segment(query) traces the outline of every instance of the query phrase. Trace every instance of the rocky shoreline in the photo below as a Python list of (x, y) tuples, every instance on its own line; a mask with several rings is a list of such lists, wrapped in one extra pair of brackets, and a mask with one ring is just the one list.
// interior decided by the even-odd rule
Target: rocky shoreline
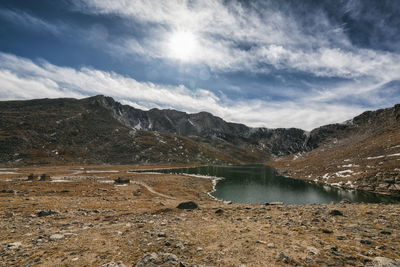
[[(362, 204), (340, 203), (325, 205), (285, 205), (229, 204), (211, 199), (207, 194), (212, 188), (211, 180), (181, 175), (165, 174), (127, 173), (132, 167), (109, 166), (100, 168), (92, 167), (40, 167), (21, 169), (14, 171), (26, 175), (31, 172), (48, 173), (53, 181), (27, 181), (17, 174), (0, 174), (0, 192), (0, 266), (225, 266), (400, 266), (400, 204)], [(198, 209), (178, 209), (178, 204), (189, 200), (194, 201)], [(122, 186), (109, 183), (118, 177), (129, 178), (130, 183)]]

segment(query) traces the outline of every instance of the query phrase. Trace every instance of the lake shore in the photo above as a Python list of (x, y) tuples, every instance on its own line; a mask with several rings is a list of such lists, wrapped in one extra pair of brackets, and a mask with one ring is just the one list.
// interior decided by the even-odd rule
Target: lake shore
[[(127, 266), (134, 266), (149, 261), (169, 263), (177, 265), (181, 262), (186, 266), (272, 266), (296, 265), (305, 266), (331, 265), (378, 266), (379, 262), (400, 259), (400, 204), (357, 204), (341, 203), (325, 205), (288, 205), (226, 204), (212, 199), (207, 193), (213, 189), (211, 180), (188, 176), (169, 174), (139, 173), (127, 173), (132, 170), (149, 168), (149, 166), (109, 166), (50, 166), (44, 167), (2, 168), (0, 175), (1, 192), (0, 197), (0, 255), (5, 266), (15, 265), (20, 266), (100, 266), (112, 262), (120, 262)], [(40, 175), (44, 173), (49, 174), (53, 181), (24, 181), (30, 172)], [(190, 200), (195, 201), (201, 209), (181, 210), (176, 208), (179, 203)], [(118, 177), (130, 178), (131, 184), (124, 186), (115, 186), (112, 181)], [(164, 165), (151, 168), (169, 167)]]

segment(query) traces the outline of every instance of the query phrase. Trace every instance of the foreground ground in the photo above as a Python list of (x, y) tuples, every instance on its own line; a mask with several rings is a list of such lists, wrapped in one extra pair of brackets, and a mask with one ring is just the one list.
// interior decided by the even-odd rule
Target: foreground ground
[[(306, 205), (302, 206), (272, 205), (227, 204), (211, 199), (207, 194), (212, 188), (211, 180), (177, 175), (126, 173), (140, 167), (124, 166), (74, 166), (70, 167), (42, 167), (13, 169), (4, 168), (0, 170), (0, 266), (100, 266), (112, 262), (120, 262), (126, 266), (132, 266), (154, 262), (176, 265), (180, 262), (185, 266), (273, 266), (288, 265), (311, 266), (384, 266), (378, 264), (392, 261), (393, 266), (400, 263), (400, 205), (352, 204)], [(176, 208), (179, 202), (193, 200), (201, 207), (196, 210), (181, 210)], [(29, 173), (41, 174), (46, 173), (52, 177), (52, 181), (25, 181)], [(128, 186), (116, 186), (111, 182), (119, 176), (132, 179)]]

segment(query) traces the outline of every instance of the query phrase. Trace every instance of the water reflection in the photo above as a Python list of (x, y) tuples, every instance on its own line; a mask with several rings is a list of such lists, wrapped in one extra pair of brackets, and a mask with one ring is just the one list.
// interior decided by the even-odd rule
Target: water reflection
[(348, 199), (353, 202), (378, 203), (400, 203), (400, 199), (393, 198), (376, 194), (353, 190), (345, 190), (324, 185), (320, 185), (299, 180), (278, 176), (272, 167), (261, 165), (251, 165), (247, 166), (205, 166), (193, 168), (186, 168), (163, 170), (157, 170), (157, 172), (170, 173), (183, 173), (222, 177), (226, 178), (218, 182), (216, 186), (216, 190), (213, 194), (216, 198), (239, 203), (257, 203), (274, 202), (278, 201), (287, 204), (305, 204), (316, 203), (325, 204), (333, 201), (338, 202), (344, 199)]

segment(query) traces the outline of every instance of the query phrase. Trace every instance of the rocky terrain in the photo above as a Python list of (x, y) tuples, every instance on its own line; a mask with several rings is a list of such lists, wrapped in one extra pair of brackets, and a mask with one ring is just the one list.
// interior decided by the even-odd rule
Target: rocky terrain
[(72, 99), (47, 99), (23, 101), (0, 101), (0, 163), (12, 165), (19, 164), (40, 164), (69, 163), (73, 162), (89, 164), (110, 163), (114, 164), (141, 163), (165, 163), (169, 162), (188, 163), (194, 162), (211, 164), (222, 163), (234, 163), (263, 162), (275, 155), (284, 155), (304, 150), (305, 133), (301, 129), (280, 129), (250, 128), (242, 124), (229, 123), (206, 112), (190, 114), (173, 110), (157, 110), (143, 111), (126, 105), (122, 105), (109, 97), (97, 96), (80, 100)]
[(300, 153), (282, 158), (268, 164), (278, 168), (283, 175), (301, 179), (310, 180), (321, 183), (348, 188), (358, 189), (396, 196), (400, 196), (400, 104), (395, 107), (371, 112), (366, 112), (343, 124), (328, 125), (311, 131), (309, 142), (310, 146), (314, 146), (319, 143), (318, 147), (308, 153)]
[[(149, 168), (149, 166), (55, 166), (2, 168), (0, 175), (0, 266), (218, 266), (400, 266), (400, 206), (393, 204), (366, 204), (334, 203), (327, 205), (306, 205), (302, 206), (233, 204), (224, 203), (211, 199), (207, 193), (212, 189), (211, 180), (185, 176), (148, 173), (127, 173), (131, 169)], [(51, 181), (26, 181), (30, 173), (39, 175), (46, 173), (51, 177)], [(200, 209), (177, 209), (178, 204), (187, 201), (194, 201)], [(112, 180), (118, 177), (130, 179), (130, 184), (115, 185)], [(157, 168), (166, 166), (151, 166)]]

